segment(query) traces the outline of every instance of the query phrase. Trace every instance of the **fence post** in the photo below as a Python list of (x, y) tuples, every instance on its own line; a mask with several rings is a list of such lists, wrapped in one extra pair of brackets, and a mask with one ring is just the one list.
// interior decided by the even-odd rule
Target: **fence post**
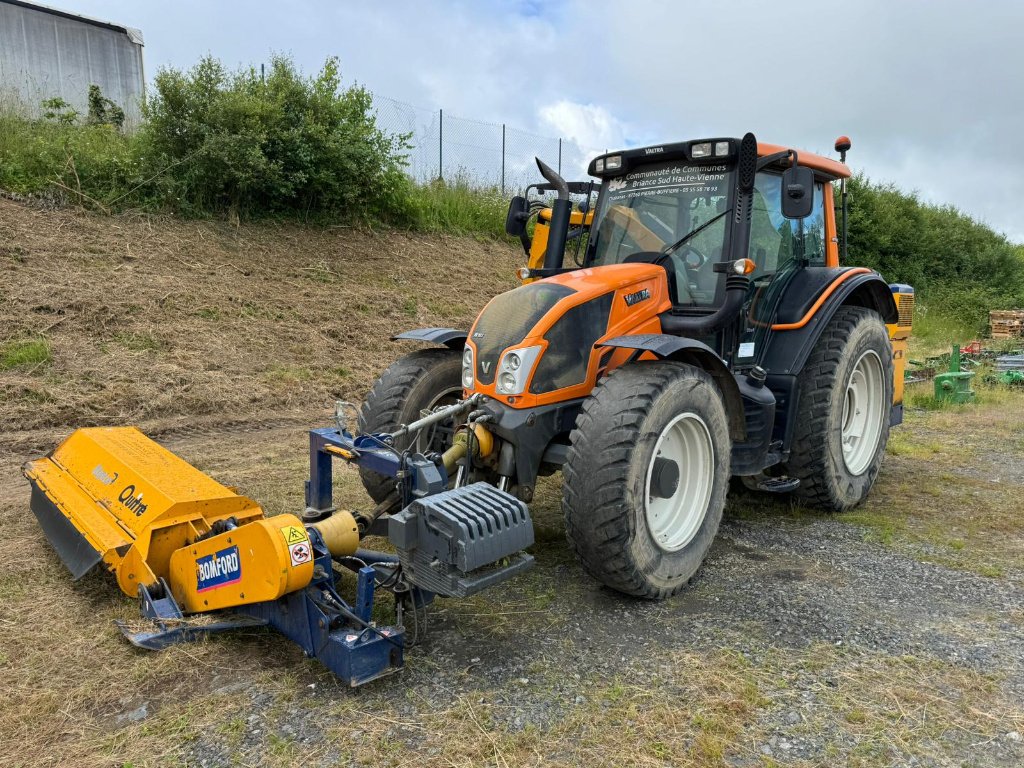
[(443, 109), (439, 109), (439, 169), (438, 176), (439, 180), (443, 180)]
[(505, 193), (505, 163), (506, 141), (506, 127), (504, 123), (502, 125), (502, 144), (501, 167), (501, 191), (503, 197)]
[(561, 176), (562, 166), (562, 140), (563, 139), (559, 138), (558, 143), (558, 172)]

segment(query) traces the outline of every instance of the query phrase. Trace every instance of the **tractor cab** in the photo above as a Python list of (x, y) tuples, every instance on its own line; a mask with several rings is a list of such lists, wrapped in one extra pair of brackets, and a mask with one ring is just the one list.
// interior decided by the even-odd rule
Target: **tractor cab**
[(750, 366), (758, 362), (756, 350), (764, 347), (764, 330), (772, 326), (784, 288), (795, 272), (808, 266), (839, 266), (835, 214), (831, 205), (832, 181), (850, 176), (846, 165), (830, 159), (769, 144), (752, 143), (744, 151), (756, 150), (752, 183), (746, 191), (738, 178), (743, 141), (734, 139), (712, 139), (634, 149), (600, 156), (591, 162), (589, 172), (602, 180), (584, 264), (587, 268), (642, 261), (659, 264), (666, 269), (673, 316), (698, 318), (711, 315), (725, 303), (728, 281), (722, 277), (730, 269), (740, 269), (748, 280), (738, 338), (713, 338), (720, 328), (694, 333), (736, 364)]

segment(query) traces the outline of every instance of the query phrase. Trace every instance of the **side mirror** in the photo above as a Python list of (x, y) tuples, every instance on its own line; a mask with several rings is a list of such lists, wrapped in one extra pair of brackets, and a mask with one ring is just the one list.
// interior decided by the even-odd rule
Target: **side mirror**
[(514, 196), (510, 202), (505, 224), (505, 230), (508, 235), (516, 237), (520, 237), (525, 234), (526, 222), (528, 218), (528, 207), (526, 198), (522, 196)]
[(809, 167), (793, 166), (783, 172), (781, 181), (782, 187), (782, 195), (781, 206), (784, 217), (788, 219), (802, 219), (811, 214), (813, 208), (814, 188), (814, 173)]

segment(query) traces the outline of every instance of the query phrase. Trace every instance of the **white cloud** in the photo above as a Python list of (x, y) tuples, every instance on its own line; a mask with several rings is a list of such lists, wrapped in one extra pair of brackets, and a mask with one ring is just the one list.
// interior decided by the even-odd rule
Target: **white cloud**
[(624, 124), (605, 108), (591, 103), (583, 104), (564, 99), (539, 107), (538, 114), (541, 130), (569, 139), (582, 147), (599, 151), (620, 148), (626, 145), (626, 130)]

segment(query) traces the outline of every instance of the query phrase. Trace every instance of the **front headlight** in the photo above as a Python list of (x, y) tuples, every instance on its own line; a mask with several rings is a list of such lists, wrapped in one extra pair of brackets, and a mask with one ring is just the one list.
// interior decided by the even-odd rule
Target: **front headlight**
[(500, 361), (496, 390), (499, 394), (514, 395), (521, 394), (525, 389), (527, 380), (541, 351), (542, 346), (535, 346), (505, 351)]
[(464, 387), (468, 389), (473, 387), (474, 381), (474, 358), (473, 349), (467, 345), (464, 350), (462, 361), (462, 383)]

